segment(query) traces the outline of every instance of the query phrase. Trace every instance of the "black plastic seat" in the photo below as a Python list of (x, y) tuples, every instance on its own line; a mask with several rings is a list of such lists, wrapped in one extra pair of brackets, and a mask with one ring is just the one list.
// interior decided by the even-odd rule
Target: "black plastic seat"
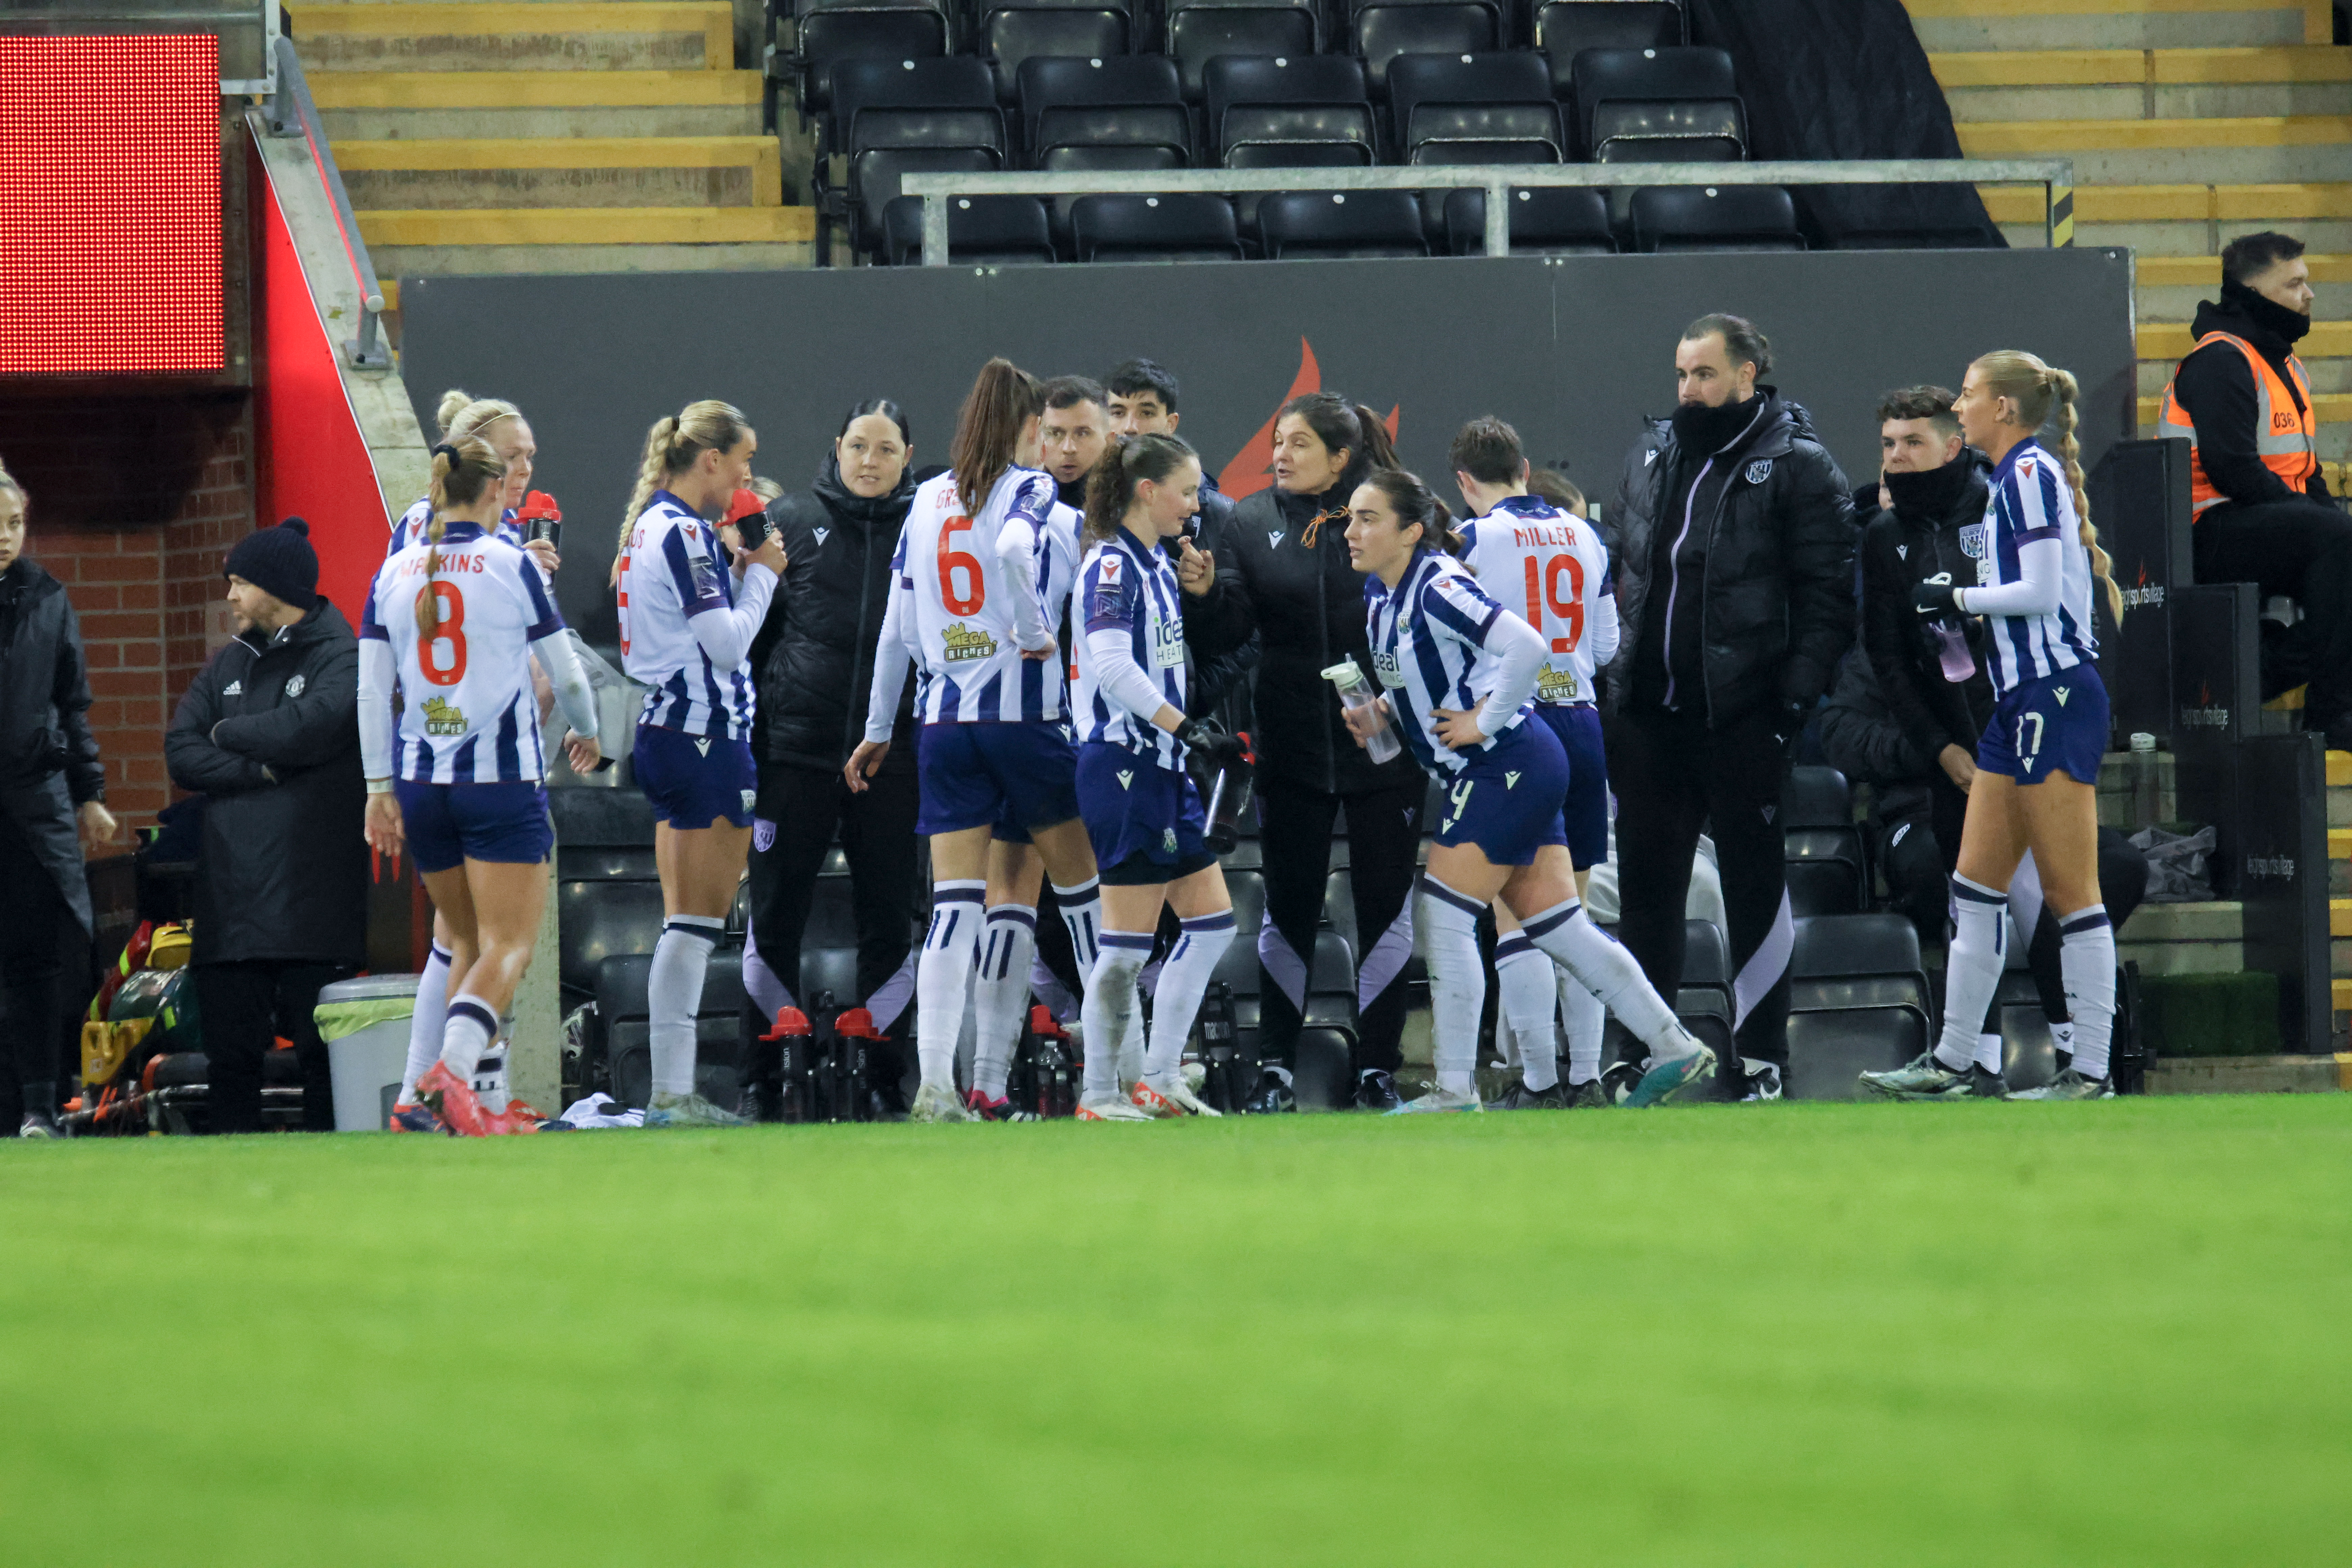
[(1571, 66), (1576, 55), (1587, 49), (1665, 47), (1684, 43), (1685, 25), (1681, 7), (1665, 0), (1534, 0), (1532, 36), (1535, 47), (1547, 55), (1556, 91), (1565, 93), (1571, 86)]
[(1868, 866), (1862, 837), (1853, 821), (1850, 785), (1842, 772), (1827, 766), (1793, 767), (1783, 787), (1780, 816), (1784, 833), (1787, 885), (1793, 911), (1800, 916), (1856, 913), (1864, 908), (1868, 886)]
[[(949, 260), (957, 263), (1052, 262), (1056, 256), (1045, 204), (1038, 197), (1024, 195), (952, 197), (949, 202)], [(886, 205), (883, 223), (887, 259), (891, 265), (913, 265), (921, 263), (922, 200), (903, 195)]]
[(1100, 58), (1127, 55), (1130, 48), (1131, 29), (1129, 14), (1123, 6), (1104, 5), (1098, 0), (1056, 5), (1048, 0), (1023, 0), (1023, 4), (986, 9), (977, 35), (980, 53), (995, 68), (1000, 100), (1009, 105), (1016, 100), (1020, 64), (1032, 57)]
[[(1544, 58), (1530, 50), (1479, 55), (1402, 55), (1391, 61), (1388, 76), (1391, 145), (1406, 162), (1559, 162), (1564, 158), (1564, 145)], [(1541, 153), (1503, 156), (1502, 148), (1538, 146)], [(1447, 154), (1424, 160), (1420, 150), (1435, 142)]]
[(1927, 978), (1919, 959), (1916, 930), (1900, 914), (1847, 914), (1798, 920), (1790, 961), (1790, 1061), (1785, 1088), (1791, 1098), (1841, 1100), (1855, 1097), (1857, 1073), (1901, 1066), (1927, 1047), (1933, 1009)]
[[(594, 985), (599, 1033), (613, 1097), (625, 1105), (643, 1109), (650, 1094), (649, 1005), (647, 997), (650, 955), (611, 957), (599, 965)], [(697, 1016), (696, 1090), (717, 1104), (731, 1110), (740, 1099), (745, 995), (741, 981), (742, 948), (722, 943), (710, 950)]]
[(843, 61), (870, 59), (892, 60), (935, 58), (950, 53), (951, 29), (948, 13), (934, 0), (806, 0), (795, 15), (797, 41), (793, 57), (799, 85), (799, 100), (804, 113), (822, 113), (831, 108), (835, 68)]
[(1079, 197), (1071, 205), (1072, 249), (1078, 261), (1240, 258), (1243, 253), (1233, 205), (1222, 196), (1202, 194), (1155, 195), (1099, 195)]
[(1733, 161), (1745, 158), (1745, 120), (1730, 55), (1719, 48), (1687, 47), (1633, 49), (1588, 49), (1575, 56), (1570, 66), (1571, 89), (1583, 154), (1588, 161), (1608, 163)]
[(1354, 10), (1350, 25), (1350, 51), (1361, 59), (1374, 95), (1385, 94), (1388, 67), (1397, 57), (1414, 54), (1474, 55), (1496, 51), (1506, 37), (1498, 11), (1475, 0), (1377, 0)]
[[(1322, 44), (1319, 12), (1310, 0), (1286, 3), (1282, 0), (1167, 0), (1162, 51), (1177, 64), (1188, 100), (1201, 100), (1210, 63), (1225, 57), (1279, 57), (1296, 63), (1316, 58)], [(1213, 147), (1217, 132), (1213, 119), (1204, 140)]]
[(1048, 153), (1065, 147), (1160, 147), (1173, 151), (1178, 161), (1164, 166), (1181, 167), (1192, 162), (1191, 124), (1174, 63), (1160, 56), (1118, 56), (1103, 58), (1033, 57), (1023, 61), (1017, 74), (1023, 143), (1030, 159), (1043, 168)]
[(882, 227), (882, 214), (899, 195), (902, 176), (918, 172), (990, 172), (1005, 166), (1002, 148), (1002, 121), (992, 110), (950, 110), (929, 111), (866, 111), (851, 137), (849, 198), (855, 213), (858, 245), (870, 254), (880, 254), (887, 244)]
[(1425, 256), (1429, 253), (1420, 203), (1413, 193), (1405, 191), (1360, 191), (1344, 193), (1283, 192), (1265, 195), (1257, 207), (1257, 229), (1267, 259), (1310, 257), (1335, 258)]
[[(1609, 254), (1617, 249), (1605, 196), (1597, 189), (1580, 187), (1524, 187), (1510, 191), (1510, 248), (1512, 254), (1570, 255)], [(1481, 190), (1456, 190), (1447, 194), (1443, 210), (1448, 251), (1455, 256), (1484, 254), (1486, 196)]]
[(1629, 204), (1633, 249), (1639, 252), (1738, 251), (1801, 251), (1806, 248), (1788, 192), (1777, 186), (1646, 187), (1634, 191)]
[(1378, 145), (1361, 64), (1346, 56), (1227, 57), (1210, 60), (1203, 75), (1203, 151), (1228, 167), (1360, 166), (1376, 162)]

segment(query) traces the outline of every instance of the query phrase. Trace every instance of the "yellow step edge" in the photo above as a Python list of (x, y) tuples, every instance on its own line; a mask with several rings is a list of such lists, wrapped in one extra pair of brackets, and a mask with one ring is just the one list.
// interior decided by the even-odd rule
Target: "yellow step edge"
[[(2352, 393), (2315, 394), (2311, 400), (2316, 421), (2322, 425), (2352, 422)], [(2161, 396), (2137, 398), (2137, 422), (2143, 436), (2153, 434), (2160, 416)], [(2352, 850), (2347, 850), (2347, 857), (2352, 857)]]
[(2352, 752), (2331, 750), (2326, 752), (2326, 785), (2331, 788), (2352, 786)]
[(685, 169), (748, 168), (753, 174), (752, 205), (775, 206), (782, 205), (781, 147), (773, 136), (431, 139), (345, 142), (337, 150), (338, 163), (344, 172), (417, 172), (614, 169)]
[(1940, 85), (1947, 89), (2009, 87), (2324, 82), (2352, 80), (2352, 51), (2328, 46), (2279, 46), (2275, 47), (2161, 49), (1988, 50), (1931, 53), (1928, 59)]
[[(2165, 221), (2231, 222), (2352, 217), (2352, 183), (2232, 184), (2078, 185), (2074, 191), (2074, 216), (2077, 224)], [(2037, 186), (1979, 186), (1996, 223), (2040, 223), (2043, 216), (2042, 193)]]
[[(2138, 256), (2136, 259), (2136, 282), (2141, 286), (2191, 286), (2218, 289), (2220, 282), (2219, 256)], [(2313, 282), (2352, 282), (2352, 255), (2306, 254), (2305, 258)]]
[(396, 312), (399, 309), (400, 281), (396, 279), (379, 279), (379, 289), (384, 300), (384, 310), (388, 312)]
[(381, 210), (356, 213), (363, 237), (370, 246), (807, 243), (814, 238), (815, 209), (807, 206), (728, 208), (597, 207), (593, 208)]
[[(2148, 323), (2137, 328), (2137, 357), (2143, 361), (2177, 360), (2187, 355), (2195, 342), (2189, 326), (2183, 323)], [(2307, 336), (2295, 345), (2295, 353), (2305, 360), (2352, 355), (2352, 321), (2315, 321)]]
[(539, 37), (567, 34), (634, 34), (698, 32), (704, 36), (706, 68), (733, 68), (733, 16), (730, 0), (614, 0), (614, 4), (530, 3), (513, 5), (413, 4), (400, 3), (289, 6), (296, 39), (318, 36), (446, 37)]
[[(2338, 978), (2331, 981), (2331, 994), (2332, 1010), (2337, 1012), (2352, 1010), (2352, 978)], [(2336, 1058), (2341, 1087), (2352, 1090), (2352, 1055), (2339, 1053)]]
[(2332, 898), (2329, 901), (2330, 937), (2352, 937), (2352, 899)]
[(2287, 11), (2304, 15), (2305, 44), (2325, 46), (2332, 41), (2332, 20), (2329, 0), (1906, 0), (1906, 8), (1913, 17), (1974, 19), (2072, 15), (2123, 16), (2193, 13), (2229, 14)]
[(698, 70), (437, 71), (394, 72), (320, 71), (310, 83), (314, 100), (320, 110), (428, 110), (473, 108), (724, 107), (755, 105), (761, 101), (761, 78), (758, 71)]
[(2328, 854), (2330, 859), (2352, 859), (2352, 827), (2332, 827), (2327, 830)]
[(2111, 150), (2163, 150), (2331, 144), (2352, 142), (2352, 115), (2305, 115), (2141, 120), (2078, 120), (1961, 122), (1956, 126), (1964, 154), (1973, 157), (2032, 156)]

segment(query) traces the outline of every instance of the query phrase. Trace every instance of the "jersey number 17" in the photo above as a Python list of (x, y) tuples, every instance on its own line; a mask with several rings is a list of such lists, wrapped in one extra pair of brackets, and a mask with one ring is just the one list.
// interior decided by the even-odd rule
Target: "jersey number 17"
[[(1565, 622), (1568, 636), (1551, 639), (1550, 651), (1555, 654), (1570, 654), (1580, 640), (1584, 622), (1583, 570), (1580, 558), (1571, 553), (1559, 553), (1540, 565), (1533, 555), (1524, 557), (1528, 616), (1528, 623), (1539, 630), (1544, 627), (1547, 599), (1551, 613)], [(1561, 596), (1561, 578), (1567, 578), (1567, 594)]]

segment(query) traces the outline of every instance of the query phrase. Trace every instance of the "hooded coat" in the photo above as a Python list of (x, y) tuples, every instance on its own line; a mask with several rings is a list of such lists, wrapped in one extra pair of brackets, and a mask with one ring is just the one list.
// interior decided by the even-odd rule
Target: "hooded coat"
[(92, 915), (75, 816), (83, 803), (103, 799), (103, 772), (97, 743), (86, 720), (92, 700), (79, 624), (63, 584), (31, 560), (20, 558), (0, 575), (0, 808), (25, 831), (86, 933), (91, 928)]
[(1987, 633), (1981, 617), (1956, 616), (1977, 667), (1974, 675), (1958, 684), (1944, 678), (1934, 625), (1913, 608), (1916, 584), (1940, 573), (1960, 584), (1977, 582), (1976, 560), (1968, 552), (1968, 529), (1981, 530), (1990, 495), (1989, 467), (1974, 450), (1965, 448), (1948, 469), (1951, 497), (1940, 509), (1911, 508), (1899, 498), (1894, 510), (1879, 511), (1864, 527), (1862, 547), (1863, 640), (1882, 703), (1910, 745), (1933, 763), (1947, 745), (1959, 745), (1972, 759), (1993, 709), (1993, 698), (1985, 657)]

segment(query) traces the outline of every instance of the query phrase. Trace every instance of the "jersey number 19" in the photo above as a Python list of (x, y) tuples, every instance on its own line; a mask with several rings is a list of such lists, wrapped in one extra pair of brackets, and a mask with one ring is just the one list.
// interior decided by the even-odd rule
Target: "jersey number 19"
[[(1535, 556), (1525, 557), (1525, 568), (1528, 621), (1539, 630), (1544, 626), (1547, 599), (1551, 612), (1566, 623), (1568, 636), (1551, 639), (1550, 651), (1555, 654), (1571, 653), (1580, 639), (1584, 620), (1582, 564), (1572, 552), (1554, 555), (1540, 567)], [(1567, 595), (1562, 598), (1560, 578), (1567, 578)]]

